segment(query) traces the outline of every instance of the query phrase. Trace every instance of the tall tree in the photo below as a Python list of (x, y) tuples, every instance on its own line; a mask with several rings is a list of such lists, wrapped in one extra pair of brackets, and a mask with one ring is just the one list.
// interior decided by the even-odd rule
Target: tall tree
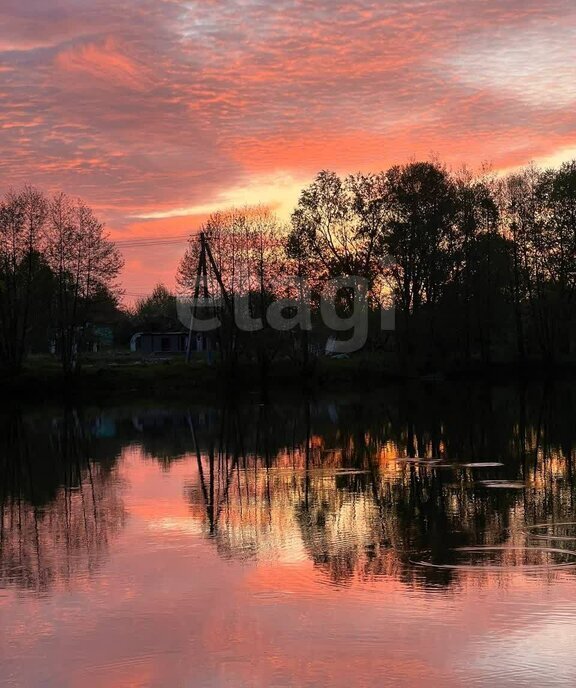
[(7, 367), (13, 371), (17, 371), (21, 368), (29, 343), (30, 334), (34, 327), (35, 316), (45, 312), (45, 305), (38, 302), (47, 294), (37, 287), (42, 281), (45, 287), (49, 276), (41, 254), (44, 244), (48, 206), (47, 200), (42, 193), (32, 187), (26, 187), (20, 191), (7, 193), (0, 203), (0, 354)]
[(504, 198), (503, 231), (510, 237), (513, 247), (514, 268), (512, 289), (514, 304), (518, 352), (521, 359), (534, 349), (533, 341), (542, 355), (549, 359), (552, 355), (552, 344), (549, 318), (545, 305), (545, 295), (547, 280), (547, 254), (544, 228), (546, 185), (544, 172), (533, 165), (520, 172), (511, 175), (504, 180)]
[(103, 225), (88, 206), (80, 200), (74, 200), (62, 193), (55, 196), (50, 203), (50, 218), (46, 249), (46, 257), (55, 277), (56, 284), (55, 315), (56, 334), (62, 365), (65, 372), (71, 372), (77, 367), (78, 354), (81, 350), (85, 328), (91, 316), (90, 299), (104, 285), (113, 290), (115, 285), (114, 281), (123, 265), (121, 254), (105, 232)]
[(456, 217), (458, 272), (454, 287), (456, 302), (443, 304), (446, 315), (444, 327), (458, 335), (461, 340), (463, 357), (469, 362), (478, 344), (484, 362), (490, 361), (492, 345), (496, 332), (503, 323), (503, 309), (505, 310), (507, 279), (509, 275), (501, 271), (508, 265), (506, 257), (506, 244), (499, 235), (499, 212), (493, 188), (495, 182), (489, 178), (476, 178), (466, 169), (455, 177), (457, 210)]
[(292, 228), (287, 240), (287, 253), (298, 263), (300, 273), (306, 276), (320, 289), (323, 281), (343, 276), (357, 276), (367, 279), (371, 286), (380, 270), (375, 249), (387, 207), (386, 185), (382, 175), (352, 175), (343, 179), (332, 171), (321, 171), (309, 186), (302, 191), (296, 208), (292, 215)]
[(546, 260), (546, 273), (548, 284), (545, 296), (549, 315), (554, 319), (550, 329), (553, 331), (555, 352), (563, 356), (570, 355), (573, 348), (574, 328), (576, 324), (574, 313), (574, 301), (576, 293), (576, 160), (564, 164), (557, 170), (549, 170), (542, 178), (542, 194), (545, 199), (545, 211), (543, 219), (543, 242)]
[(428, 343), (428, 355), (432, 355), (435, 336), (436, 308), (447, 287), (454, 278), (458, 268), (456, 220), (457, 208), (457, 195), (454, 182), (444, 168), (434, 163), (420, 162), (391, 168), (386, 174), (387, 195), (389, 207), (387, 219), (381, 233), (380, 250), (391, 258), (388, 274), (400, 316), (397, 322), (400, 329), (400, 354), (406, 363), (415, 355), (416, 342), (426, 336)]

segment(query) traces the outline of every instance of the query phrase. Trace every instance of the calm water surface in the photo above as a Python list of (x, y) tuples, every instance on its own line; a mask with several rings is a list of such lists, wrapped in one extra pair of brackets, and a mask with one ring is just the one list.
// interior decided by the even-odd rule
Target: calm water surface
[(144, 400), (130, 408), (88, 409), (72, 408), (0, 415), (0, 686), (94, 687), (177, 686), (569, 686), (576, 686), (576, 473), (576, 389), (568, 386), (493, 389), (462, 386), (396, 390), (360, 400), (315, 399), (263, 405), (252, 399), (235, 406), (159, 408)]

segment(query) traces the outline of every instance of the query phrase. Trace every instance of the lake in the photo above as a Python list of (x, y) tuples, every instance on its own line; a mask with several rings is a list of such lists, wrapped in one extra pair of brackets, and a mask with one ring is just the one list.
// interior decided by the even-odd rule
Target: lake
[(576, 684), (576, 387), (570, 383), (505, 387), (461, 383), (397, 387), (364, 397), (292, 398), (262, 404), (257, 396), (221, 404), (162, 406), (153, 396), (123, 408), (47, 408), (0, 413), (0, 685), (30, 687), (243, 686), (572, 686)]

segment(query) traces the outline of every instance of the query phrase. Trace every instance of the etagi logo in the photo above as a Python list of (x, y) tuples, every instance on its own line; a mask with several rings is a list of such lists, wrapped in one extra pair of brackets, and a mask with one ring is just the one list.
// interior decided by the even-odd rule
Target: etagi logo
[[(331, 349), (333, 354), (352, 353), (361, 349), (366, 344), (368, 333), (368, 283), (366, 279), (354, 276), (348, 276), (333, 279), (327, 282), (320, 296), (319, 313), (322, 321), (328, 330), (337, 333), (351, 332), (347, 339), (334, 339)], [(177, 297), (177, 309), (180, 322), (191, 332), (203, 333), (217, 331), (223, 325), (218, 313), (226, 309), (232, 317), (236, 327), (243, 332), (256, 332), (264, 329), (265, 323), (261, 317), (253, 317), (250, 307), (251, 294), (245, 293), (232, 297), (205, 298)], [(286, 277), (280, 281), (278, 292), (290, 295), (274, 300), (267, 308), (265, 318), (267, 326), (275, 330), (284, 332), (299, 328), (306, 331), (312, 331), (312, 305), (311, 290), (306, 280)], [(380, 323), (382, 331), (395, 331), (395, 309), (382, 309)], [(199, 313), (204, 312), (204, 317), (199, 317)], [(344, 309), (346, 316), (341, 314)]]

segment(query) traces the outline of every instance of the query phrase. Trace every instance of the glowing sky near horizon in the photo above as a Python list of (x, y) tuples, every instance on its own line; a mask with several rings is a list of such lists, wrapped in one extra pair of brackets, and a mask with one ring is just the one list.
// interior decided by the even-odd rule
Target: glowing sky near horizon
[[(496, 170), (521, 165), (533, 160), (554, 163), (576, 155), (576, 6), (572, 0), (398, 0), (391, 2), (360, 0), (102, 0), (2, 0), (0, 7), (0, 188), (31, 182), (49, 191), (60, 189), (82, 197), (96, 208), (116, 238), (174, 235), (196, 228), (210, 210), (228, 205), (260, 202), (276, 207), (286, 218), (301, 189), (319, 169), (328, 168), (344, 173), (382, 169), (391, 164), (434, 154), (453, 166), (491, 164)], [(127, 250), (123, 282), (129, 296), (147, 291), (159, 280), (173, 286), (175, 269), (183, 248), (175, 245)]]

